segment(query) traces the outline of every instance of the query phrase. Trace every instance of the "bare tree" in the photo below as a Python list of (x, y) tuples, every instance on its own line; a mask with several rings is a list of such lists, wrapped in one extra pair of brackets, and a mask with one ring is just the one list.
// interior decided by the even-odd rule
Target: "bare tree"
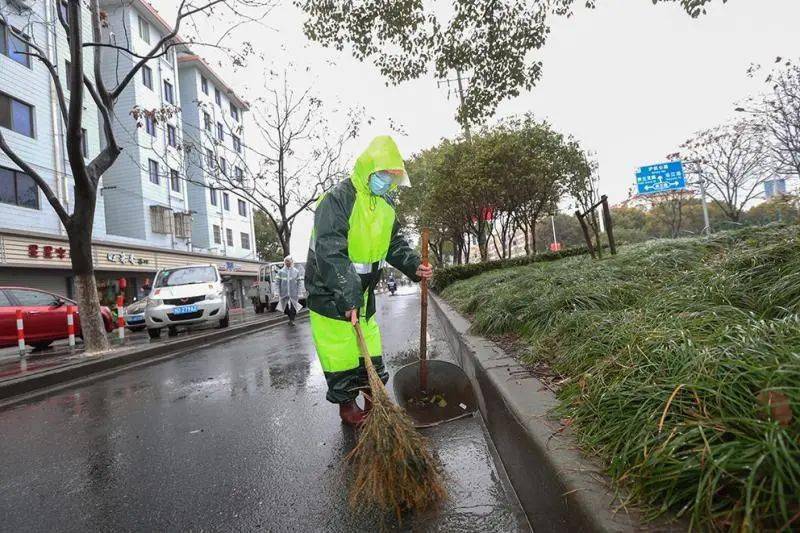
[[(800, 66), (779, 57), (775, 62), (782, 63), (781, 67), (770, 73), (765, 80), (770, 89), (766, 94), (751, 98), (736, 111), (750, 113), (757, 120), (756, 124), (768, 134), (772, 156), (777, 166), (777, 174), (800, 176)], [(754, 66), (749, 73), (753, 77), (759, 69)]]
[(695, 196), (693, 192), (684, 190), (678, 190), (652, 194), (647, 196), (647, 200), (650, 204), (651, 209), (650, 211), (659, 224), (669, 229), (669, 237), (674, 238), (680, 236), (684, 223), (684, 209), (688, 203), (694, 200)]
[[(112, 127), (119, 98), (131, 82), (148, 62), (160, 57), (180, 43), (179, 33), (184, 23), (191, 24), (197, 16), (213, 16), (217, 19), (239, 15), (237, 3), (245, 2), (253, 7), (261, 0), (207, 0), (199, 2), (181, 0), (176, 11), (173, 27), (144, 54), (138, 54), (126, 45), (120, 45), (104, 36), (107, 14), (100, 8), (100, 0), (88, 0), (87, 8), (82, 0), (63, 0), (63, 9), (57, 9), (59, 27), (66, 33), (69, 51), (68, 83), (62, 81), (54, 64), (42, 45), (35, 40), (35, 32), (21, 31), (8, 24), (7, 16), (0, 12), (0, 19), (27, 49), (16, 52), (28, 55), (47, 68), (56, 95), (58, 111), (66, 129), (66, 149), (74, 185), (74, 206), (71, 214), (41, 174), (10, 146), (0, 129), (0, 150), (34, 181), (57, 214), (68, 235), (71, 265), (74, 274), (83, 335), (87, 353), (100, 352), (108, 349), (109, 345), (104, 329), (96, 286), (92, 253), (92, 234), (98, 189), (102, 175), (114, 164), (122, 151)], [(82, 147), (87, 94), (98, 108), (105, 145), (98, 155), (89, 161), (85, 160)], [(108, 86), (101, 74), (101, 49), (115, 50), (134, 59), (132, 68)], [(89, 11), (91, 35), (87, 40), (83, 30), (83, 18)], [(32, 18), (28, 24), (46, 24), (48, 22)], [(59, 28), (46, 28), (51, 33)]]
[(310, 88), (296, 93), (285, 78), (278, 88), (264, 87), (267, 96), (257, 99), (253, 108), (253, 119), (260, 142), (248, 144), (252, 159), (258, 161), (251, 167), (247, 165), (244, 177), (220, 169), (203, 185), (226, 191), (253, 204), (256, 209), (264, 214), (273, 226), (285, 255), (289, 255), (292, 230), (297, 216), (309, 209), (318, 198), (338, 181), (347, 176), (343, 152), (348, 141), (356, 137), (362, 121), (361, 111), (349, 111), (342, 131), (333, 134), (325, 116), (322, 101), (313, 95)]
[(738, 222), (746, 206), (759, 195), (764, 182), (769, 179), (774, 168), (771, 157), (769, 143), (761, 128), (751, 121), (743, 120), (731, 124), (699, 132), (691, 139), (682, 145), (682, 158), (689, 174), (693, 176), (695, 181), (703, 183), (709, 196), (731, 221)]

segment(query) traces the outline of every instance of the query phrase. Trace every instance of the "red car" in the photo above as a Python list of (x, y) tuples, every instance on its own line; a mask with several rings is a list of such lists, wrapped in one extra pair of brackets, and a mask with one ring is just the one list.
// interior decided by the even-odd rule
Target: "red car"
[[(35, 289), (16, 287), (0, 287), (0, 347), (16, 346), (17, 342), (16, 317), (16, 310), (21, 309), (23, 313), (23, 322), (26, 344), (37, 349), (44, 349), (54, 341), (67, 338), (67, 305), (77, 306), (76, 302), (55, 294)], [(111, 332), (114, 327), (111, 311), (106, 306), (101, 306), (101, 312), (106, 331)], [(80, 323), (76, 308), (75, 321), (75, 334), (80, 336)]]

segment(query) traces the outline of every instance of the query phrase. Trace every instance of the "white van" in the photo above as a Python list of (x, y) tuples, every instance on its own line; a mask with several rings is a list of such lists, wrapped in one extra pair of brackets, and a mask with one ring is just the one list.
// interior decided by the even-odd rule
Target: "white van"
[[(247, 296), (253, 304), (256, 313), (262, 313), (267, 309), (272, 312), (276, 307), (279, 300), (279, 287), (277, 274), (284, 265), (284, 262), (274, 262), (260, 265), (258, 279), (253, 284), (247, 292)], [(305, 262), (295, 262), (294, 266), (298, 269), (300, 278), (300, 285), (298, 293), (298, 299), (300, 304), (306, 306), (306, 292), (304, 283), (305, 269)]]
[(162, 328), (167, 327), (170, 335), (175, 335), (177, 326), (217, 321), (221, 329), (229, 326), (229, 308), (225, 289), (219, 271), (214, 264), (199, 264), (159, 270), (155, 277), (152, 289), (147, 299), (145, 314), (145, 320), (149, 336), (154, 339), (160, 337)]

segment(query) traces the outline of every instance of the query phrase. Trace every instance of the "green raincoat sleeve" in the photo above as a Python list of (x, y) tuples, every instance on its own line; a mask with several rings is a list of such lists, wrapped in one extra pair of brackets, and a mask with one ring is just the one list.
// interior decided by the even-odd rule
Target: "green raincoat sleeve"
[(315, 243), (314, 248), (317, 267), (326, 287), (333, 291), (334, 300), (341, 317), (350, 309), (362, 307), (362, 285), (360, 277), (354, 268), (348, 254), (349, 210), (345, 209), (337, 195), (333, 194), (327, 194), (317, 207), (315, 215)]
[(408, 244), (400, 228), (399, 224), (395, 220), (391, 239), (386, 259), (389, 264), (399, 270), (413, 281), (417, 282), (421, 279), (416, 275), (416, 271), (421, 262), (421, 258)]

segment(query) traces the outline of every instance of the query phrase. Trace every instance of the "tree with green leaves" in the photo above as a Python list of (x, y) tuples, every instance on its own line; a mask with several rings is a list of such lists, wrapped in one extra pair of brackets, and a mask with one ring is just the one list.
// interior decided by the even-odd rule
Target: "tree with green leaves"
[(273, 262), (282, 260), (284, 256), (282, 244), (274, 225), (267, 215), (262, 210), (254, 210), (254, 227), (256, 250), (259, 259), (264, 262)]
[[(593, 8), (598, 0), (452, 0), (444, 7), (441, 2), (366, 0), (294, 0), (308, 17), (303, 29), (309, 39), (340, 50), (349, 45), (355, 57), (362, 61), (371, 61), (391, 84), (419, 78), (432, 70), (438, 79), (447, 79), (454, 73), (467, 75), (468, 87), (457, 115), (459, 122), (466, 128), (471, 124), (480, 124), (488, 117), (493, 115), (499, 103), (534, 87), (541, 77), (543, 66), (536, 53), (545, 45), (553, 17), (568, 17), (572, 15), (576, 4)], [(701, 15), (714, 0), (639, 0), (654, 3), (679, 3), (692, 18)]]

